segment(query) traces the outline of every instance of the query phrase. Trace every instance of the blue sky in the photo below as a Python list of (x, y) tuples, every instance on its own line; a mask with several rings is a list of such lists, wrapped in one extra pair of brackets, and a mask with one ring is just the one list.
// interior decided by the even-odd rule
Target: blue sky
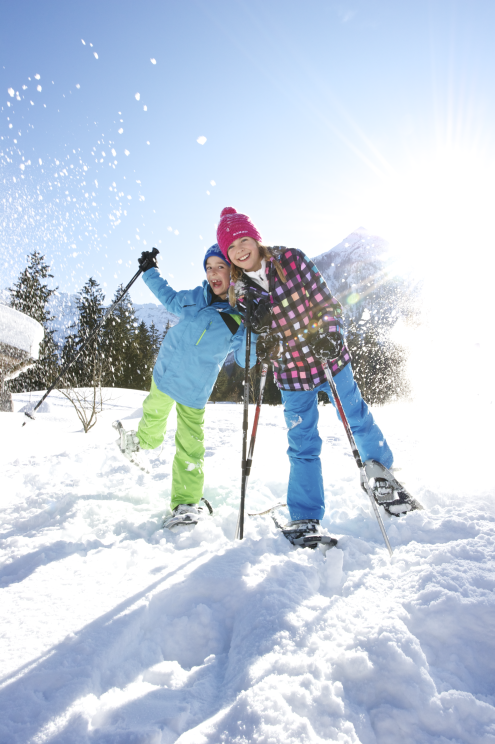
[[(26, 255), (35, 247), (45, 252), (61, 291), (77, 291), (90, 275), (100, 281), (108, 298), (135, 273), (138, 253), (157, 244), (162, 274), (179, 290), (201, 282), (204, 248), (215, 241), (215, 227), (222, 207), (232, 205), (251, 216), (267, 243), (300, 247), (313, 257), (332, 247), (360, 225), (392, 241), (398, 250), (438, 266), (485, 237), (484, 251), (493, 250), (493, 239), (487, 230), (493, 212), (495, 24), (495, 2), (434, 0), (411, 3), (384, 0), (352, 2), (230, 0), (114, 2), (2, 2), (0, 37), (0, 243), (1, 287), (10, 285), (24, 265)], [(135, 303), (154, 300), (141, 282), (131, 292)]]

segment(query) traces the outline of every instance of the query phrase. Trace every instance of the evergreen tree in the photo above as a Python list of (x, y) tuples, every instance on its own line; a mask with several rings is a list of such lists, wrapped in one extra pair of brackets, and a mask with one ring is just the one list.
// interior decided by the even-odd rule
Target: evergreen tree
[[(263, 402), (270, 405), (279, 405), (282, 403), (282, 399), (280, 390), (277, 386), (274, 377), (273, 371), (273, 367), (270, 365), (267, 375), (263, 399)], [(261, 364), (260, 366), (260, 372), (261, 370)]]
[(151, 347), (153, 355), (153, 366), (155, 362), (163, 340), (170, 326), (169, 321), (163, 335), (160, 334), (153, 321), (152, 321), (150, 326), (148, 330), (150, 342)]
[(58, 348), (53, 337), (54, 331), (50, 329), (50, 324), (54, 317), (50, 313), (47, 306), (51, 296), (55, 293), (57, 289), (49, 289), (45, 279), (54, 277), (49, 272), (49, 267), (45, 262), (45, 257), (36, 250), (29, 255), (27, 267), (20, 275), (18, 280), (10, 290), (11, 298), (11, 307), (37, 320), (44, 328), (45, 334), (39, 350), (39, 358), (34, 366), (8, 383), (9, 390), (13, 392), (33, 391), (47, 388), (55, 378), (58, 371)]
[(161, 344), (165, 338), (165, 337), (172, 326), (171, 325), (170, 320), (168, 320), (164, 331), (162, 336), (161, 337), (160, 346)]
[(77, 296), (76, 304), (78, 312), (78, 318), (76, 324), (70, 328), (74, 331), (66, 337), (62, 353), (62, 365), (74, 357), (83, 345), (87, 343), (82, 354), (70, 368), (66, 377), (66, 383), (73, 387), (86, 387), (96, 385), (101, 386), (106, 366), (106, 356), (105, 352), (106, 340), (103, 333), (99, 333), (87, 344), (89, 338), (104, 316), (104, 295), (97, 281), (91, 277)]
[[(141, 372), (137, 372), (139, 368), (139, 352), (137, 340), (138, 325), (133, 304), (128, 295), (117, 305), (105, 324), (105, 341), (109, 364), (105, 377), (105, 386), (138, 389), (145, 389), (141, 380)], [(117, 290), (114, 302), (122, 293), (123, 289), (122, 284)]]
[[(143, 320), (138, 327), (136, 339), (137, 349), (137, 370), (139, 387), (136, 389), (146, 390), (150, 389), (152, 377), (152, 373), (156, 356), (154, 350), (154, 344), (151, 337), (152, 330), (148, 328)], [(152, 323), (154, 333), (158, 336), (156, 329)]]
[(346, 344), (351, 354), (354, 376), (364, 398), (370, 405), (381, 404), (407, 396), (411, 390), (407, 379), (406, 368), (407, 357), (405, 349), (391, 341), (388, 337), (388, 329), (380, 328), (370, 321), (365, 324), (364, 328), (352, 321), (349, 326), (349, 330), (346, 336)]

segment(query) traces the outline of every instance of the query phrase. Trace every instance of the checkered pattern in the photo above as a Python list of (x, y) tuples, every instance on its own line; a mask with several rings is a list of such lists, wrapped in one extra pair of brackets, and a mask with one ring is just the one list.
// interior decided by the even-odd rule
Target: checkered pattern
[[(266, 271), (269, 282), (269, 292), (267, 293), (247, 276), (243, 274), (244, 285), (251, 287), (256, 297), (268, 299), (273, 305), (272, 331), (281, 335), (284, 341), (284, 354), (281, 360), (273, 363), (274, 374), (278, 387), (285, 390), (310, 390), (326, 381), (323, 365), (311, 353), (308, 342), (319, 321), (323, 320), (329, 332), (334, 331), (343, 334), (342, 308), (339, 302), (333, 298), (324, 279), (312, 261), (301, 250), (279, 247), (271, 249), (278, 259), (287, 278), (287, 283), (281, 282), (272, 263), (267, 263)], [(333, 376), (341, 371), (351, 360), (347, 349), (344, 345), (341, 355), (330, 364)], [(243, 303), (241, 297), (240, 304), (242, 309)]]

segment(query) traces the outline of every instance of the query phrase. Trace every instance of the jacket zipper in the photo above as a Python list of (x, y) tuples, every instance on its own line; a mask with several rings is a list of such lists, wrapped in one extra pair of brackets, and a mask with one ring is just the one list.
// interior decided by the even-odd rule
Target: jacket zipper
[(196, 343), (196, 345), (198, 345), (208, 329), (212, 322), (211, 320), (210, 322), (203, 332), (200, 337)]

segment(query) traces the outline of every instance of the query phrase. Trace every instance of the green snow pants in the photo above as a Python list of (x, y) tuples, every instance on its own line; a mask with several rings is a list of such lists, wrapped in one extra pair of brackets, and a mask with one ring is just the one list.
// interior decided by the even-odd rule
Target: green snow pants
[(190, 504), (199, 502), (203, 495), (204, 475), (203, 470), (205, 449), (204, 444), (204, 417), (205, 409), (197, 409), (178, 403), (166, 394), (160, 391), (152, 379), (150, 392), (143, 403), (143, 416), (139, 424), (137, 434), (142, 449), (154, 449), (162, 443), (165, 435), (167, 420), (174, 403), (176, 403), (177, 421), (177, 429), (175, 438), (176, 450), (173, 462), (172, 472), (171, 509), (180, 504)]

